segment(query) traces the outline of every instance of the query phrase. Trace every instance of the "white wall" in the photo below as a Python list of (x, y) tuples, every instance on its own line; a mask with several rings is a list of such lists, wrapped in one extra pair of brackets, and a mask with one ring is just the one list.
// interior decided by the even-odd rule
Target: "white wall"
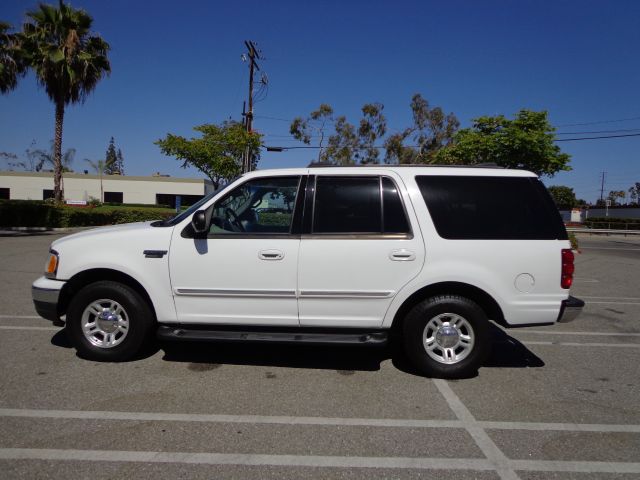
[[(193, 195), (205, 195), (205, 187), (210, 182), (200, 179), (184, 179), (161, 177), (123, 177), (110, 175), (103, 177), (102, 184), (105, 192), (123, 192), (123, 203), (156, 204), (156, 194)], [(0, 188), (10, 188), (10, 199), (25, 199), (42, 200), (44, 189), (53, 189), (53, 177), (52, 173), (10, 172), (0, 172)], [(89, 200), (89, 197), (100, 198), (100, 178), (95, 175), (67, 174), (63, 176), (65, 200), (77, 201)]]

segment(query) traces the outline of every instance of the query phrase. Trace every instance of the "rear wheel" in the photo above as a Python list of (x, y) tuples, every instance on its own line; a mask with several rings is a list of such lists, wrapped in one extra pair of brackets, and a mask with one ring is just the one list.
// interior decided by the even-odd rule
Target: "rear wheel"
[(111, 281), (101, 281), (86, 286), (75, 295), (71, 301), (67, 313), (67, 331), (72, 342), (80, 355), (88, 359), (100, 361), (125, 361), (137, 354), (150, 340), (154, 324), (153, 314), (148, 304), (135, 290), (123, 284)]
[(444, 378), (458, 378), (473, 375), (488, 356), (491, 347), (488, 321), (485, 313), (475, 302), (464, 297), (453, 295), (443, 295), (429, 298), (417, 304), (406, 316), (403, 325), (403, 332), (405, 352), (413, 365), (419, 372), (431, 377)]

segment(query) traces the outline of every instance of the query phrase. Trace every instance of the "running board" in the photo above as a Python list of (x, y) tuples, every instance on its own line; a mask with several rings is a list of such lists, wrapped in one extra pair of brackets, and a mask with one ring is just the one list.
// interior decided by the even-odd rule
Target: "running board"
[(160, 325), (156, 334), (160, 340), (188, 340), (230, 342), (265, 342), (299, 344), (334, 344), (357, 345), (386, 345), (388, 338), (387, 331), (353, 332), (338, 332), (334, 331), (325, 333), (298, 331), (265, 331), (200, 329), (189, 326), (164, 326)]

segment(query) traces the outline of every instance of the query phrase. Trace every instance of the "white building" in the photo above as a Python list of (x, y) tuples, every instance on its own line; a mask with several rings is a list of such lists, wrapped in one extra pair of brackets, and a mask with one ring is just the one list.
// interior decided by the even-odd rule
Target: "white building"
[[(205, 179), (194, 179), (159, 176), (144, 177), (138, 176), (103, 175), (102, 178), (96, 175), (73, 173), (63, 173), (63, 187), (65, 200), (76, 202), (89, 201), (92, 197), (100, 200), (101, 190), (101, 182), (104, 195), (104, 201), (118, 203), (157, 204), (175, 206), (176, 196), (181, 196), (181, 205), (190, 205), (213, 190), (212, 181)], [(0, 171), (0, 199), (44, 200), (53, 196), (54, 181), (52, 172), (26, 172)]]

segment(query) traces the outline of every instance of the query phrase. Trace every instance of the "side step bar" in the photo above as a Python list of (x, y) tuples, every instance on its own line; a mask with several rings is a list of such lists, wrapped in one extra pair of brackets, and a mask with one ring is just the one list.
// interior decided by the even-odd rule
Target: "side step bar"
[(185, 340), (231, 342), (262, 342), (303, 344), (334, 344), (357, 345), (386, 345), (389, 336), (386, 331), (355, 332), (350, 331), (342, 332), (307, 332), (303, 330), (273, 331), (230, 330), (222, 329), (218, 330), (199, 328), (191, 326), (174, 326), (160, 325), (156, 334), (160, 340)]

